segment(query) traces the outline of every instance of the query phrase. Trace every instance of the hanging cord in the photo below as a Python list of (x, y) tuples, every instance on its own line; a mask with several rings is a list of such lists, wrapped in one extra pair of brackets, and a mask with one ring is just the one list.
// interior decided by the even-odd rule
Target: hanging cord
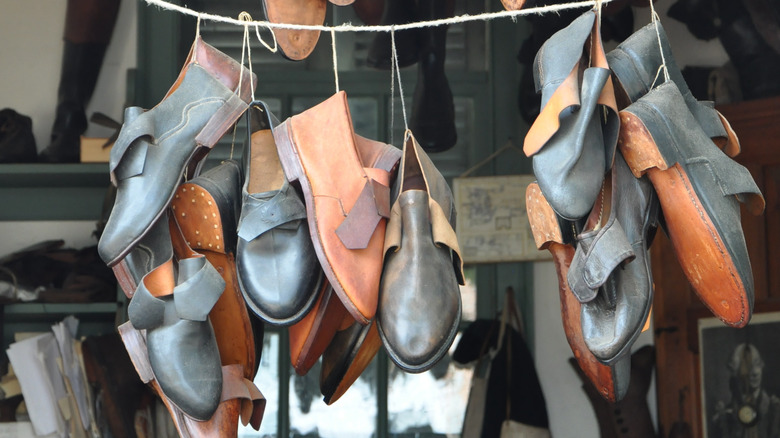
[(335, 32), (332, 28), (330, 32), (331, 33), (332, 47), (332, 60), (333, 64), (334, 74), (336, 93), (340, 91), (339, 83), (338, 64), (337, 55), (336, 40), (336, 36)]
[[(471, 15), (467, 14), (441, 19), (395, 25), (395, 30), (402, 30), (456, 24), (477, 21), (487, 21), (500, 18), (553, 13), (565, 10), (574, 9), (595, 5), (595, 0), (586, 0), (573, 3), (565, 3), (518, 10), (507, 10)], [(291, 24), (287, 23), (272, 23), (265, 20), (251, 23), (272, 29), (311, 30), (345, 32), (390, 32), (394, 25), (378, 25), (374, 26), (345, 24), (335, 26)], [(244, 26), (243, 22), (230, 17), (198, 12), (183, 6), (176, 5), (164, 0), (145, 0), (147, 4), (187, 15), (194, 16), (202, 15), (204, 19), (230, 24)], [(605, 4), (614, 0), (600, 0)]]
[(651, 12), (651, 19), (655, 26), (659, 48), (661, 56), (662, 63), (657, 72), (654, 80), (651, 87), (652, 89), (655, 85), (656, 81), (657, 81), (662, 69), (664, 74), (664, 82), (668, 82), (670, 79), (667, 67), (662, 43), (660, 33), (660, 18), (655, 10), (654, 5), (654, 0), (649, 0), (650, 4)]
[(391, 48), (393, 60), (393, 64), (395, 69), (398, 85), (404, 123), (405, 133), (409, 130), (404, 97), (403, 85), (402, 84), (400, 70), (394, 35), (394, 29), (391, 33)]
[[(239, 19), (244, 22), (244, 31), (242, 39), (241, 64), (237, 93), (240, 93), (244, 72), (245, 51), (250, 74), (249, 75), (250, 86), (252, 101), (256, 101), (255, 94), (254, 82), (252, 79), (253, 75), (253, 70), (251, 54), (251, 47), (249, 33), (249, 25), (253, 23), (251, 15), (248, 12), (244, 11), (239, 14)], [(235, 145), (235, 140), (237, 128), (237, 123), (234, 123), (233, 126), (229, 159), (233, 160)], [(257, 31), (257, 25), (254, 25), (259, 38), (259, 31)], [(274, 34), (274, 44), (276, 44), (276, 39)], [(261, 42), (268, 47), (262, 39)]]
[[(391, 91), (390, 102), (391, 106), (390, 110), (390, 144), (394, 144), (394, 110), (395, 81), (395, 62), (391, 62)], [(391, 51), (395, 49), (395, 31), (394, 27), (390, 30), (391, 42)]]

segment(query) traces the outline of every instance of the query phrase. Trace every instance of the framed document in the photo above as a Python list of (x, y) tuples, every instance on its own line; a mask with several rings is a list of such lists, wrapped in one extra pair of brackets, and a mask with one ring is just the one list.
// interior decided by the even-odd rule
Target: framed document
[(527, 186), (536, 180), (533, 175), (498, 176), (455, 178), (453, 183), (455, 203), (457, 211), (456, 231), (464, 263), (487, 263), (550, 260), (550, 252), (537, 250), (527, 216), (525, 202), (525, 193)]

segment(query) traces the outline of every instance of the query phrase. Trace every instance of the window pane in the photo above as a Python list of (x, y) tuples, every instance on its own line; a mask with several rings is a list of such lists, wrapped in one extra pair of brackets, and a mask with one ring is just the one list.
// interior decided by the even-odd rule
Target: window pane
[(266, 406), (260, 430), (256, 431), (249, 426), (242, 426), (239, 421), (239, 437), (275, 437), (277, 433), (279, 393), (279, 387), (278, 383), (279, 377), (278, 366), (279, 356), (279, 335), (276, 333), (269, 333), (266, 331), (263, 343), (263, 349), (260, 366), (253, 382), (262, 393), (266, 399)]
[(304, 376), (298, 376), (291, 367), (289, 386), (290, 401), (289, 412), (291, 437), (321, 437), (334, 438), (339, 437), (352, 438), (376, 436), (377, 408), (377, 367), (375, 358), (366, 369), (341, 398), (329, 406), (323, 402), (319, 384), (320, 361)]
[(389, 367), (388, 402), (388, 419), (391, 436), (431, 437), (440, 434), (460, 434), (470, 387), (471, 377), (473, 370), (456, 367), (450, 356), (462, 335), (458, 333), (449, 354), (430, 370), (420, 374), (411, 374), (404, 372), (391, 363)]
[[(477, 312), (477, 295), (476, 290), (477, 268), (472, 266), (464, 268), (465, 285), (460, 286), (461, 297), (462, 301), (462, 312), (461, 317), (462, 321), (472, 321), (476, 320)], [(458, 344), (455, 341), (453, 345)]]

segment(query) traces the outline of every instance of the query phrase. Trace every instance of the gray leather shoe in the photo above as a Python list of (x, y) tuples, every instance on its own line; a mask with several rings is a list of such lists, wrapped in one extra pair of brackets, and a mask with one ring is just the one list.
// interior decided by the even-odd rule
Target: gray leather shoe
[(165, 213), (154, 223), (150, 229), (133, 249), (121, 261), (112, 268), (120, 286), (127, 297), (131, 299), (139, 284), (146, 275), (165, 263), (171, 263), (173, 256), (173, 251), (168, 221), (168, 217)]
[[(111, 181), (117, 188), (116, 200), (98, 245), (100, 256), (110, 266), (117, 264), (139, 241), (168, 206), (187, 166), (207, 152), (247, 108), (250, 94), (250, 83), (257, 79), (234, 60), (205, 43), (198, 37), (193, 44), (187, 63), (171, 90), (159, 104), (149, 111), (136, 107), (126, 108), (123, 127), (111, 151), (110, 163)], [(241, 70), (244, 76), (239, 79)]]
[(765, 202), (749, 171), (715, 147), (698, 124), (686, 104), (674, 81), (668, 81), (655, 88), (620, 113), (621, 120), (620, 151), (636, 177), (647, 174), (659, 197), (667, 232), (674, 247), (678, 260), (694, 290), (707, 307), (726, 324), (737, 327), (745, 326), (751, 318), (753, 303), (753, 277), (741, 224), (740, 203), (744, 203), (748, 210), (754, 214), (760, 214), (764, 210)]
[(183, 412), (194, 419), (202, 421), (208, 420), (218, 407), (222, 392), (222, 375), (219, 351), (213, 329), (208, 318), (208, 314), (224, 290), (225, 283), (217, 271), (207, 261), (203, 255), (180, 260), (178, 264), (178, 275), (174, 286), (172, 265), (167, 263), (148, 273), (139, 284), (128, 307), (128, 316), (135, 329), (147, 331), (147, 347), (151, 368), (164, 394)]
[(276, 325), (291, 325), (302, 319), (316, 303), (324, 276), (312, 243), (306, 215), (306, 208), (301, 196), (285, 177), (282, 169), (271, 129), (278, 123), (263, 102), (255, 102), (249, 107), (248, 142), (244, 149), (244, 166), (245, 180), (242, 191), (241, 215), (238, 227), (238, 243), (236, 261), (240, 288), (250, 309), (263, 320)]
[(456, 333), (461, 314), (461, 302), (459, 284), (463, 284), (462, 264), (457, 239), (454, 232), (455, 210), (451, 191), (445, 180), (411, 134), (407, 131), (399, 175), (393, 187), (393, 202), (385, 240), (385, 258), (381, 281), (378, 314), (378, 329), (389, 356), (397, 366), (408, 372), (422, 372), (430, 368), (447, 353)]
[[(599, 193), (605, 173), (612, 164), (619, 126), (616, 103), (609, 70), (601, 41), (595, 11), (588, 11), (576, 19), (567, 27), (557, 32), (544, 43), (534, 60), (534, 76), (537, 90), (542, 92), (541, 112), (529, 130), (524, 141), (524, 154), (532, 157), (534, 174), (545, 197), (557, 214), (568, 220), (578, 220), (589, 213)], [(582, 54), (589, 49), (590, 54)]]
[[(594, 207), (586, 230), (577, 236), (577, 247), (568, 272), (568, 280), (571, 290), (582, 304), (580, 322), (585, 343), (596, 358), (608, 365), (629, 353), (632, 345), (640, 333), (651, 309), (653, 294), (653, 282), (648, 251), (657, 228), (660, 206), (652, 185), (647, 177), (635, 178), (620, 153), (617, 153), (609, 179), (605, 183), (605, 199)], [(598, 224), (599, 219), (608, 216), (607, 224)]]
[(737, 137), (727, 121), (713, 106), (713, 102), (700, 102), (696, 100), (689, 89), (675, 60), (666, 33), (659, 22), (649, 24), (638, 30), (606, 55), (610, 67), (616, 80), (616, 95), (623, 108), (646, 94), (655, 86), (664, 82), (665, 76), (661, 66), (665, 64), (670, 79), (676, 84), (690, 111), (707, 136), (711, 138), (730, 156), (739, 154), (740, 146)]

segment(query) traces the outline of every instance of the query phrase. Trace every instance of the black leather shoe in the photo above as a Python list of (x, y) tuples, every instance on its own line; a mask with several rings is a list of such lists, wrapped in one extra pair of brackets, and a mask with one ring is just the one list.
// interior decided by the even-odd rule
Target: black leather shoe
[(242, 191), (242, 206), (238, 229), (238, 242), (236, 260), (239, 283), (248, 307), (263, 320), (276, 325), (290, 325), (302, 319), (315, 304), (324, 276), (312, 243), (303, 199), (293, 186), (288, 182), (281, 167), (272, 129), (278, 122), (263, 102), (256, 102), (250, 105), (248, 127), (248, 141), (244, 149), (244, 168), (245, 180)]
[(393, 202), (385, 239), (385, 258), (381, 281), (377, 323), (384, 346), (394, 363), (407, 372), (423, 372), (435, 365), (447, 352), (457, 331), (461, 314), (461, 302), (459, 284), (463, 284), (462, 264), (454, 228), (456, 215), (451, 191), (446, 182), (411, 134), (407, 132), (399, 175), (393, 188)]

